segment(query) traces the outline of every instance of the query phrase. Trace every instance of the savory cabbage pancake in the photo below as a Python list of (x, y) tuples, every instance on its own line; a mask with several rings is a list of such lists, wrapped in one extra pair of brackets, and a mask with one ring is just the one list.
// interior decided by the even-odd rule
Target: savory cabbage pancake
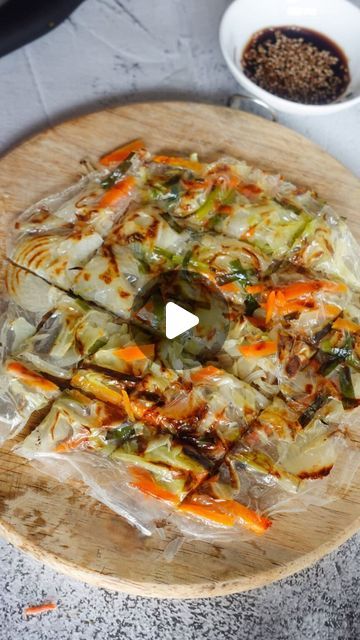
[[(233, 158), (222, 158), (206, 164), (194, 154), (188, 157), (153, 155), (139, 139), (102, 157), (97, 167), (76, 185), (31, 207), (16, 220), (6, 275), (8, 305), (1, 327), (2, 361), (0, 407), (0, 437), (4, 439), (20, 433), (16, 451), (56, 475), (59, 461), (87, 484), (88, 491), (149, 535), (159, 528), (159, 522), (172, 522), (187, 534), (210, 539), (220, 536), (237, 537), (242, 531), (263, 534), (281, 509), (298, 509), (335, 498), (345, 487), (360, 460), (356, 444), (349, 436), (349, 427), (355, 424), (360, 397), (360, 249), (344, 220), (312, 192)], [(229, 328), (225, 341), (216, 353), (201, 351), (219, 328), (199, 328), (195, 339), (171, 343), (158, 330), (165, 312), (154, 299), (150, 310), (136, 316), (136, 340), (132, 311), (136, 298), (155, 277), (180, 271), (193, 275), (200, 274), (227, 302)], [(345, 459), (352, 460), (341, 480), (334, 473)], [(20, 434), (30, 420), (32, 427), (25, 439)]]

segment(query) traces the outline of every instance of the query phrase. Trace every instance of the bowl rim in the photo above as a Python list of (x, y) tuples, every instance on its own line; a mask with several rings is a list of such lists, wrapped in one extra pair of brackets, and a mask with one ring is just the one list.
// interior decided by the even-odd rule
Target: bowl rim
[[(320, 105), (316, 105), (306, 104), (289, 100), (276, 95), (264, 89), (248, 78), (243, 71), (241, 67), (236, 65), (225, 41), (228, 26), (227, 21), (230, 13), (233, 9), (234, 5), (240, 5), (244, 0), (233, 0), (223, 13), (219, 27), (219, 41), (222, 54), (229, 69), (236, 81), (252, 94), (261, 99), (270, 106), (281, 111), (296, 113), (302, 113), (305, 115), (317, 115), (333, 113), (350, 108), (357, 104), (360, 104), (360, 95), (355, 95), (346, 100), (341, 97), (336, 101), (328, 104)], [(346, 6), (352, 10), (358, 11), (360, 19), (360, 8), (348, 0), (332, 0)]]

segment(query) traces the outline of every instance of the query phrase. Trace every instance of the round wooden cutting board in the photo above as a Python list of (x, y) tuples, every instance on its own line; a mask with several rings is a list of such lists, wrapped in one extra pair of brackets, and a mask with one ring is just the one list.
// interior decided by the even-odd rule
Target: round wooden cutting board
[[(0, 533), (15, 545), (73, 577), (104, 587), (142, 595), (178, 598), (217, 595), (241, 591), (260, 586), (302, 569), (342, 543), (360, 527), (360, 471), (347, 494), (327, 507), (313, 507), (304, 513), (279, 515), (269, 532), (253, 541), (241, 542), (230, 548), (197, 541), (186, 541), (172, 562), (165, 562), (162, 551), (170, 541), (141, 537), (133, 528), (103, 505), (87, 497), (81, 488), (68, 484), (60, 484), (39, 472), (11, 452), (13, 440), (0, 449)], [(311, 142), (284, 127), (250, 115), (225, 108), (207, 105), (169, 102), (136, 104), (107, 110), (64, 123), (29, 140), (0, 160), (1, 239), (3, 253), (9, 223), (18, 212), (45, 195), (71, 184), (79, 174), (79, 161), (85, 157), (96, 158), (106, 151), (137, 137), (143, 137), (151, 151), (199, 152), (201, 157), (212, 158), (224, 153), (234, 155), (269, 171), (279, 172), (300, 185), (312, 186), (342, 214), (347, 217), (354, 232), (360, 239), (360, 183), (349, 171)]]

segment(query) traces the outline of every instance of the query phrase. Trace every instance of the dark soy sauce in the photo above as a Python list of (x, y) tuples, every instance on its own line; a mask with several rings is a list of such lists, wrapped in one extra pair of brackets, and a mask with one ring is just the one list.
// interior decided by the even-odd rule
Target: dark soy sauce
[(259, 86), (273, 94), (289, 100), (306, 104), (328, 104), (338, 99), (346, 90), (350, 81), (350, 76), (347, 58), (339, 46), (328, 37), (318, 32), (306, 28), (293, 26), (280, 26), (267, 28), (254, 34), (245, 48), (243, 53), (241, 62), (245, 75)]

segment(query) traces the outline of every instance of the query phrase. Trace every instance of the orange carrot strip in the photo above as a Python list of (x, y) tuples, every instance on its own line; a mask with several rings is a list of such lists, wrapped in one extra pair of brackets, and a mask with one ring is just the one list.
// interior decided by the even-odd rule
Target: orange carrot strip
[(201, 517), (215, 521), (226, 526), (233, 526), (238, 518), (248, 528), (256, 533), (260, 534), (270, 527), (272, 523), (269, 519), (261, 516), (247, 507), (233, 500), (226, 500), (218, 501), (209, 498), (211, 501), (209, 505), (197, 503), (192, 497), (184, 500), (182, 504), (177, 508), (181, 511), (188, 512)]
[(327, 316), (336, 316), (340, 314), (342, 310), (339, 306), (332, 304), (325, 303), (322, 308)]
[(286, 306), (286, 299), (284, 295), (281, 291), (277, 291), (276, 294), (276, 305), (278, 308), (282, 308)]
[(284, 316), (287, 315), (294, 313), (301, 312), (308, 310), (311, 310), (309, 306), (300, 301), (288, 301), (285, 306), (281, 308), (281, 311)]
[(344, 318), (339, 318), (337, 319), (336, 319), (332, 326), (334, 329), (341, 330), (346, 330), (352, 333), (356, 333), (360, 331), (360, 325), (359, 325), (352, 321)]
[(84, 442), (88, 442), (88, 435), (82, 435), (71, 440), (61, 443), (58, 444), (55, 449), (55, 452), (59, 453), (63, 453), (71, 451), (80, 447), (80, 445), (84, 443)]
[(76, 373), (71, 380), (71, 384), (76, 387), (95, 396), (98, 399), (121, 407), (124, 406), (124, 401), (122, 393), (108, 387), (99, 381), (88, 379), (80, 373)]
[(24, 609), (24, 613), (27, 617), (28, 616), (38, 615), (45, 612), (58, 609), (57, 608), (57, 604), (53, 602), (52, 602), (44, 604), (35, 606), (27, 607)]
[(140, 490), (141, 492), (156, 498), (175, 504), (179, 504), (179, 498), (175, 495), (163, 488), (156, 484), (151, 475), (148, 471), (133, 467), (129, 469), (131, 473), (134, 476), (135, 480), (129, 483), (131, 487), (132, 486)]
[(239, 190), (245, 197), (250, 198), (255, 195), (261, 194), (261, 190), (257, 185), (253, 184), (247, 184), (245, 185), (240, 185)]
[[(265, 303), (263, 305), (266, 310), (266, 323), (268, 324), (276, 311), (280, 311), (282, 315), (287, 315), (296, 312), (300, 312), (312, 307), (308, 305), (312, 301), (311, 294), (322, 289), (330, 291), (344, 291), (342, 283), (330, 283), (326, 281), (309, 281), (295, 283), (270, 292)], [(336, 314), (335, 305), (324, 305), (324, 309), (328, 315)]]
[(179, 500), (176, 496), (158, 486), (154, 481), (143, 481), (135, 481), (130, 483), (130, 487), (131, 486), (140, 490), (141, 492), (156, 498), (159, 499), (176, 504), (178, 504)]
[(156, 163), (162, 164), (179, 167), (179, 168), (188, 169), (195, 172), (201, 172), (204, 166), (199, 162), (188, 159), (183, 157), (163, 156), (159, 155), (152, 158), (152, 161)]
[[(281, 313), (284, 315), (288, 315), (293, 313), (307, 311), (311, 310), (316, 307), (315, 303), (312, 305), (308, 304), (311, 303), (311, 299), (307, 298), (304, 300), (293, 301), (291, 300), (286, 302), (284, 306), (281, 307)], [(325, 304), (320, 307), (324, 312), (326, 316), (335, 316), (339, 314), (341, 310), (338, 306), (330, 304)]]
[(217, 368), (217, 367), (210, 365), (208, 365), (200, 370), (195, 372), (191, 374), (191, 378), (194, 383), (200, 383), (206, 381), (207, 378), (211, 378), (211, 377), (220, 375), (223, 373), (222, 370)]
[(326, 291), (339, 293), (343, 293), (347, 291), (348, 289), (347, 285), (345, 283), (337, 282), (325, 281), (321, 281), (322, 288)]
[(237, 188), (239, 185), (240, 181), (239, 177), (233, 174), (232, 174), (228, 182), (228, 186), (227, 184), (229, 190)]
[(9, 362), (6, 366), (6, 370), (10, 373), (24, 382), (27, 386), (32, 387), (38, 388), (42, 390), (51, 392), (53, 391), (57, 391), (59, 387), (54, 383), (50, 381), (38, 374), (34, 372), (18, 362)]
[(316, 291), (319, 291), (322, 287), (320, 281), (310, 281), (306, 282), (302, 282), (294, 283), (290, 285), (283, 287), (280, 290), (286, 300), (291, 300), (299, 298), (310, 294)]
[(98, 206), (102, 208), (111, 207), (115, 206), (124, 198), (130, 195), (134, 188), (136, 182), (134, 176), (127, 176), (120, 181), (115, 184), (112, 188), (108, 189), (101, 199)]
[(240, 345), (238, 348), (240, 352), (244, 357), (249, 358), (263, 357), (275, 354), (277, 351), (277, 343), (274, 341), (260, 341), (255, 343), (247, 345)]
[(146, 344), (139, 346), (130, 346), (114, 350), (114, 354), (120, 358), (127, 362), (131, 362), (148, 358), (150, 359), (154, 357), (155, 351), (155, 344)]
[(239, 291), (239, 289), (236, 283), (234, 282), (230, 282), (220, 286), (221, 291), (227, 293), (235, 293)]
[(136, 151), (144, 147), (144, 143), (142, 139), (137, 139), (123, 146), (118, 148), (111, 152), (101, 157), (100, 161), (104, 166), (108, 166), (112, 164), (119, 163), (127, 158), (131, 153)]
[(250, 238), (255, 234), (257, 226), (257, 224), (256, 224), (254, 225), (253, 225), (246, 231), (241, 235), (241, 238)]
[(268, 324), (271, 320), (273, 316), (275, 310), (276, 298), (276, 293), (275, 291), (271, 291), (268, 297), (266, 305), (266, 324)]
[(232, 191), (238, 188), (240, 181), (239, 177), (237, 175), (229, 173), (221, 173), (216, 176), (216, 171), (214, 177), (214, 182), (213, 184), (223, 191), (224, 194), (228, 193), (228, 195)]
[(255, 294), (259, 293), (263, 291), (265, 287), (263, 284), (258, 284), (254, 285), (250, 285), (246, 287), (246, 291), (251, 294)]
[(216, 507), (189, 502), (184, 501), (178, 508), (179, 511), (192, 514), (203, 518), (209, 520), (213, 521), (224, 526), (234, 526), (236, 520), (234, 515), (225, 513), (221, 511)]
[(266, 529), (270, 527), (272, 523), (268, 518), (261, 516), (254, 511), (234, 500), (230, 500), (228, 501), (224, 501), (224, 507), (237, 517), (243, 522), (246, 527), (259, 534), (263, 533)]
[(121, 393), (123, 397), (123, 402), (125, 410), (127, 414), (131, 421), (135, 422), (135, 417), (134, 413), (128, 394), (126, 390), (121, 390)]
[(322, 289), (325, 291), (338, 292), (345, 292), (347, 289), (346, 285), (342, 283), (333, 282), (327, 281), (313, 280), (311, 281), (294, 283), (290, 285), (283, 287), (279, 289), (286, 299), (286, 300), (290, 300), (300, 298), (311, 294)]
[(220, 214), (228, 215), (232, 213), (233, 209), (230, 205), (222, 205), (217, 209), (217, 213)]

